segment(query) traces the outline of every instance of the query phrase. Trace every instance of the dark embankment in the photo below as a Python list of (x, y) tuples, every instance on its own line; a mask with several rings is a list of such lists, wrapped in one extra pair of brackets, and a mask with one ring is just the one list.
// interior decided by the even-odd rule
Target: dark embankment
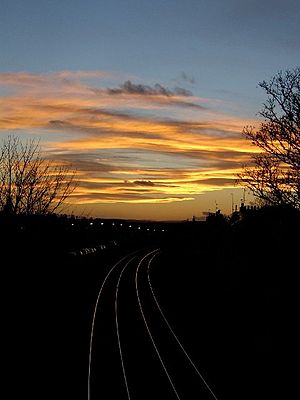
[(287, 210), (266, 209), (247, 213), (231, 221), (219, 217), (203, 222), (156, 225), (142, 224), (143, 229), (132, 231), (128, 222), (126, 230), (116, 231), (112, 221), (106, 230), (91, 225), (90, 220), (74, 221), (53, 217), (46, 219), (13, 219), (1, 218), (1, 288), (5, 362), (6, 380), (10, 396), (14, 399), (21, 390), (25, 398), (86, 399), (88, 348), (92, 314), (100, 284), (111, 265), (122, 256), (138, 247), (159, 245), (163, 251), (151, 269), (152, 282), (161, 306), (178, 336), (219, 399), (224, 400), (290, 398), (295, 388), (295, 356), (298, 285), (297, 279), (300, 214)]

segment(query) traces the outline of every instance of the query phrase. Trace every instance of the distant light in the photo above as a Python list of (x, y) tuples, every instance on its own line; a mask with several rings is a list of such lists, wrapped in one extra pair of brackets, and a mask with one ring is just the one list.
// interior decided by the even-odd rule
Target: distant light
[(90, 222), (91, 227), (93, 224), (93, 222)]
[(74, 223), (72, 223), (71, 226), (74, 226)]
[(140, 230), (141, 228), (139, 225), (138, 229)]
[(112, 223), (112, 226), (116, 225), (114, 224), (116, 223)]
[(129, 229), (130, 228), (133, 226), (129, 225)]
[(120, 222), (120, 226), (123, 226), (122, 222), (121, 224)]
[(101, 222), (101, 225), (104, 225), (104, 222)]
[(151, 229), (147, 228), (147, 232), (148, 231)]
[(162, 233), (163, 232), (166, 230), (162, 229)]

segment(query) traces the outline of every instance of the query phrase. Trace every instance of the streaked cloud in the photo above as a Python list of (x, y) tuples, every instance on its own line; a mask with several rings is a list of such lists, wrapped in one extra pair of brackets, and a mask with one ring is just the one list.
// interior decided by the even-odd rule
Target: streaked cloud
[(133, 185), (140, 186), (147, 186), (150, 187), (148, 186), (152, 187), (155, 186), (155, 183), (149, 180), (148, 181), (144, 180), (139, 180), (132, 182), (135, 184)]
[(123, 84), (119, 86), (119, 88), (112, 89), (108, 89), (109, 94), (120, 94), (124, 93), (129, 94), (145, 95), (156, 96), (168, 96), (168, 97), (176, 95), (183, 96), (192, 96), (192, 94), (189, 90), (179, 87), (175, 87), (175, 89), (171, 90), (167, 88), (162, 85), (157, 83), (152, 87), (148, 85), (140, 84), (135, 84), (128, 80)]
[[(195, 97), (189, 90), (182, 87), (169, 88), (163, 84), (134, 83), (131, 77), (124, 81), (122, 76), (99, 71), (64, 71), (47, 74), (0, 73), (0, 128), (3, 134), (8, 132), (23, 135), (33, 134), (39, 137), (48, 157), (73, 166), (77, 170), (78, 187), (70, 200), (76, 204), (107, 203), (167, 203), (193, 200), (198, 194), (227, 187), (234, 187), (235, 182), (234, 175), (248, 159), (253, 148), (240, 137), (244, 125), (256, 123), (220, 112), (220, 100)], [(182, 80), (194, 84), (193, 78), (182, 74)], [(118, 82), (112, 87), (112, 81)]]

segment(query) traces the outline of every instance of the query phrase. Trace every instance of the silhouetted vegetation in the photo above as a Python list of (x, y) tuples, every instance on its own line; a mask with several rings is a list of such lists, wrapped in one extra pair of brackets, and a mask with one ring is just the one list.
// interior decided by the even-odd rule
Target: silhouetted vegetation
[(4, 140), (0, 149), (0, 211), (5, 214), (10, 215), (22, 214), (31, 215), (35, 214), (42, 215), (53, 213), (59, 209), (74, 189), (74, 172), (64, 165), (58, 165), (54, 162), (44, 159), (41, 155), (39, 144), (35, 139), (23, 142), (17, 137), (11, 136)]
[(264, 122), (260, 126), (258, 130), (252, 127), (246, 127), (243, 132), (244, 136), (260, 149), (261, 153), (252, 155), (253, 166), (249, 166), (244, 168), (243, 172), (239, 174), (239, 182), (250, 189), (264, 204), (271, 205), (277, 205), (288, 204), (300, 210), (300, 67), (284, 72), (280, 72), (268, 82), (264, 81), (258, 84), (264, 89), (267, 95), (267, 100), (259, 114), (264, 118)]

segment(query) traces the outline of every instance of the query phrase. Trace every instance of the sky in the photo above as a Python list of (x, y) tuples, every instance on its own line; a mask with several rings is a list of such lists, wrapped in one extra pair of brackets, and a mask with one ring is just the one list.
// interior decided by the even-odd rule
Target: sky
[[(258, 126), (261, 122), (258, 113), (267, 97), (257, 83), (270, 79), (279, 71), (294, 68), (300, 65), (300, 4), (298, 0), (159, 0), (25, 0), (0, 0), (0, 140), (12, 133), (24, 139), (35, 138), (39, 140), (45, 156), (76, 170), (77, 188), (68, 200), (70, 212), (91, 217), (179, 220), (202, 216), (207, 211), (214, 212), (217, 208), (228, 214), (244, 195), (243, 190), (236, 185), (236, 175), (242, 166), (249, 162), (251, 154), (257, 151), (240, 133), (246, 125)], [(252, 198), (247, 192), (246, 201)]]

